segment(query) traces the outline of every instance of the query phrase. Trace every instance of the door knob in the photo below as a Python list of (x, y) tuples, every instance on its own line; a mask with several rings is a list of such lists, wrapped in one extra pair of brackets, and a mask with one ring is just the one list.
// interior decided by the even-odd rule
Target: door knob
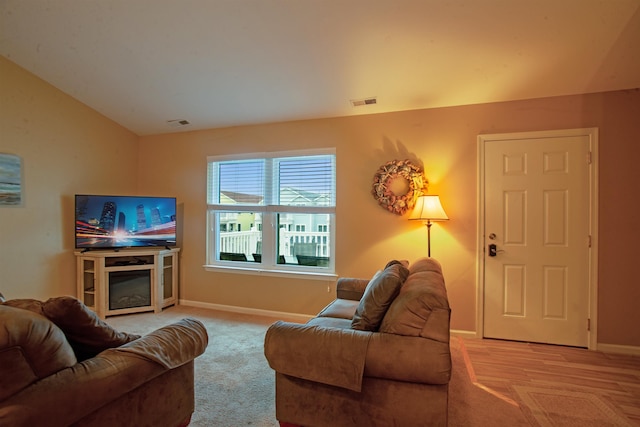
[(489, 256), (492, 257), (498, 256), (497, 255), (497, 253), (502, 252), (504, 252), (504, 250), (500, 250), (498, 249), (496, 244), (493, 243), (488, 245), (489, 252)]
[(489, 244), (488, 249), (489, 247), (489, 256), (491, 257), (495, 257), (497, 254), (497, 245), (495, 244)]

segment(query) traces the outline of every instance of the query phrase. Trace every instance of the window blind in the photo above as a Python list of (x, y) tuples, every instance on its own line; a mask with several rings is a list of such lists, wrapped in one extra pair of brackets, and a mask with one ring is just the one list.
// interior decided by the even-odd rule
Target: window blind
[(276, 159), (276, 164), (278, 188), (278, 200), (274, 204), (293, 206), (335, 206), (335, 157), (328, 155), (312, 156)]
[(243, 160), (214, 161), (209, 163), (208, 175), (208, 203), (224, 205), (250, 205), (319, 206), (328, 207), (335, 206), (335, 155), (316, 155), (312, 156), (283, 157)]

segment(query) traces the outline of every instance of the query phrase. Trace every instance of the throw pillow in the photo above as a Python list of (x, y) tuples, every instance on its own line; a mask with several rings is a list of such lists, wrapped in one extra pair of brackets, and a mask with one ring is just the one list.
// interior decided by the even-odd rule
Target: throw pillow
[(65, 296), (48, 299), (43, 304), (43, 314), (62, 329), (80, 361), (90, 358), (109, 348), (117, 347), (139, 338), (141, 336), (118, 331), (99, 318), (96, 314), (75, 297)]
[(394, 260), (388, 263), (384, 270), (372, 278), (367, 286), (354, 315), (351, 325), (353, 329), (377, 332), (389, 306), (398, 294), (402, 285), (409, 274), (409, 270), (402, 262)]

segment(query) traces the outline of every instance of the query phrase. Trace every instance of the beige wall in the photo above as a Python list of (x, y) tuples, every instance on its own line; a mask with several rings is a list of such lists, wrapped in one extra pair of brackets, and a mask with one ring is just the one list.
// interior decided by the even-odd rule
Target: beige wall
[(426, 231), (424, 226), (385, 212), (370, 195), (372, 175), (387, 160), (409, 158), (423, 162), (432, 192), (439, 193), (451, 221), (434, 225), (432, 232), (432, 255), (442, 262), (452, 307), (452, 329), (475, 330), (476, 300), (477, 134), (589, 127), (600, 127), (600, 231), (599, 342), (640, 346), (640, 333), (629, 325), (640, 324), (640, 314), (635, 308), (640, 292), (632, 271), (632, 254), (640, 233), (632, 220), (639, 218), (640, 202), (631, 195), (640, 179), (640, 169), (633, 163), (640, 153), (640, 91), (631, 91), (394, 113), (343, 118), (314, 120), (220, 129), (144, 137), (140, 139), (140, 191), (177, 194), (182, 211), (182, 249), (181, 298), (193, 301), (270, 310), (313, 314), (332, 299), (334, 290), (327, 294), (327, 283), (322, 282), (205, 272), (205, 199), (206, 156), (230, 153), (285, 150), (336, 146), (338, 184), (336, 269), (340, 276), (368, 277), (392, 258), (415, 259), (426, 254)]
[(338, 172), (337, 247), (336, 266), (340, 276), (368, 277), (391, 258), (415, 259), (426, 254), (426, 227), (383, 211), (370, 195), (372, 174), (382, 163), (399, 157), (423, 161), (432, 192), (440, 194), (451, 221), (432, 228), (432, 255), (442, 262), (452, 307), (452, 328), (460, 330), (475, 330), (476, 286), (476, 139), (478, 134), (588, 127), (600, 128), (600, 198), (599, 343), (640, 346), (640, 312), (636, 307), (640, 292), (633, 265), (636, 242), (640, 240), (639, 215), (640, 203), (635, 196), (640, 170), (635, 164), (640, 155), (640, 95), (639, 90), (332, 119), (323, 119), (151, 136), (139, 138), (0, 57), (0, 151), (24, 157), (26, 206), (18, 208), (0, 207), (0, 290), (9, 296), (40, 298), (74, 292), (75, 275), (72, 237), (73, 193), (132, 193), (148, 195), (177, 195), (181, 236), (181, 299), (269, 310), (312, 314), (333, 298), (334, 288), (322, 282), (205, 272), (205, 193), (206, 159), (208, 155), (318, 147), (336, 147)]
[(0, 56), (0, 152), (21, 156), (23, 165), (23, 192), (24, 205), (20, 207), (0, 207), (0, 290), (7, 298), (44, 298), (67, 294), (75, 295), (75, 259), (73, 253), (74, 194), (83, 192), (104, 193), (137, 192), (137, 136), (111, 121)]

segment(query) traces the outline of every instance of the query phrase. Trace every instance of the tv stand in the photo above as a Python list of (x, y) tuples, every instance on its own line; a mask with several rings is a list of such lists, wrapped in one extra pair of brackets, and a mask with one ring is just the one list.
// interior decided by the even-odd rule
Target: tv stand
[(155, 248), (151, 249), (141, 248), (142, 249), (76, 251), (77, 265), (77, 296), (86, 306), (95, 311), (100, 318), (115, 315), (150, 311), (159, 312), (165, 307), (177, 304), (178, 284), (178, 256), (179, 248)]

